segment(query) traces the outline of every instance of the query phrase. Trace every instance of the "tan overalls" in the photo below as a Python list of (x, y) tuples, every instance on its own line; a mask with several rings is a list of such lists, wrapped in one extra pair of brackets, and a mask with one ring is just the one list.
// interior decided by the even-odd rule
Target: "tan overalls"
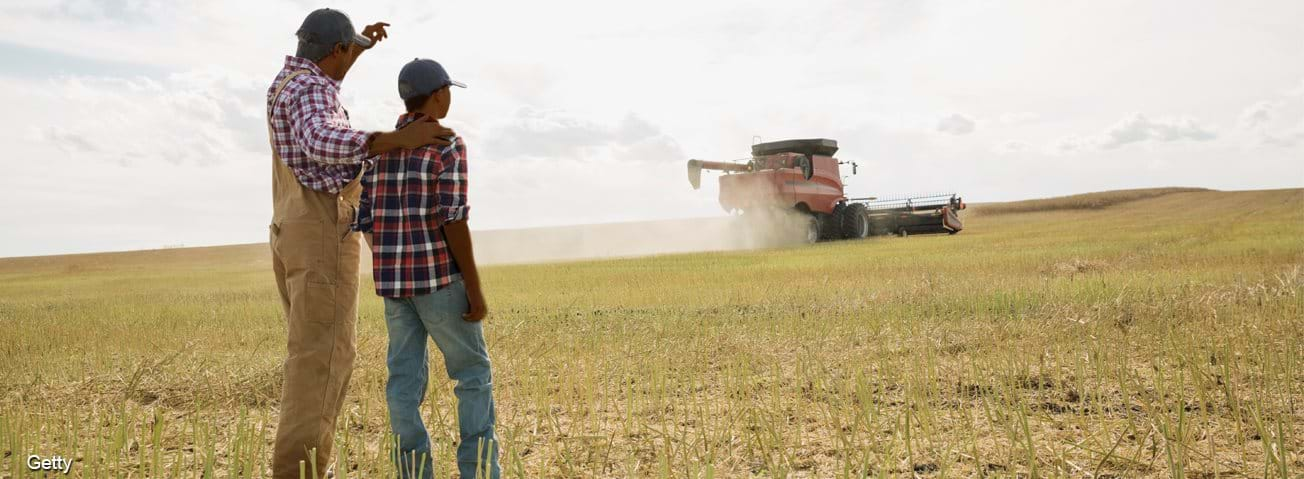
[[(299, 478), (302, 466), (306, 477), (314, 477), (311, 451), (315, 450), (316, 477), (323, 477), (329, 465), (335, 422), (343, 401), (354, 363), (358, 291), (359, 235), (349, 229), (356, 214), (361, 188), (361, 172), (336, 195), (304, 187), (281, 159), (273, 144), (273, 216), (270, 228), (270, 242), (274, 272), (288, 326), (288, 354), (284, 364), (284, 379), (279, 421), (272, 459), (273, 477), (278, 478)], [(300, 70), (287, 75), (274, 91), (273, 106), (289, 79), (308, 71)]]

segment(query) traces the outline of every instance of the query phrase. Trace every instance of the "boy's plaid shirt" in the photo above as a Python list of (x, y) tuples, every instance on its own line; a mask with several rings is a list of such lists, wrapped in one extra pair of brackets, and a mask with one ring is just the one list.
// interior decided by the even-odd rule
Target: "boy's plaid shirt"
[[(287, 56), (283, 68), (277, 75), (267, 93), (267, 105), (270, 121), (273, 146), (283, 162), (290, 168), (300, 183), (314, 190), (330, 193), (337, 193), (356, 176), (367, 155), (367, 143), (370, 133), (351, 128), (347, 113), (338, 99), (340, 83), (325, 75), (317, 65), (304, 58)], [(275, 89), (285, 76), (299, 70), (308, 70), (288, 81), (278, 99), (274, 99)]]
[[(462, 137), (454, 137), (451, 145), (422, 147), (414, 150), (395, 150), (374, 160), (374, 168), (362, 177), (363, 189), (355, 230), (372, 233), (373, 276), (377, 294), (384, 297), (398, 298), (428, 294), (461, 278), (441, 228), (446, 223), (468, 219), (466, 150)], [(424, 115), (410, 113), (400, 116), (395, 128), (401, 128)]]

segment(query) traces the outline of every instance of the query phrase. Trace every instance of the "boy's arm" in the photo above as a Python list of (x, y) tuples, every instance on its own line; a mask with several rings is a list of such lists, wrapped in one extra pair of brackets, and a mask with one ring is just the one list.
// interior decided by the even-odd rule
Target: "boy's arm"
[(468, 312), (463, 315), (463, 319), (470, 322), (479, 322), (487, 315), (487, 307), (482, 291), (477, 267), (475, 263), (473, 248), (468, 226), (466, 220), (461, 220), (444, 224), (442, 228), (443, 233), (462, 276), (466, 288), (469, 307)]
[(487, 309), (482, 291), (467, 221), (469, 209), (467, 202), (467, 172), (465, 144), (460, 137), (453, 137), (451, 146), (445, 147), (439, 152), (441, 169), (438, 176), (436, 187), (438, 199), (437, 215), (442, 224), (442, 232), (460, 272), (466, 289), (469, 308), (463, 319), (472, 322), (478, 322), (486, 316)]

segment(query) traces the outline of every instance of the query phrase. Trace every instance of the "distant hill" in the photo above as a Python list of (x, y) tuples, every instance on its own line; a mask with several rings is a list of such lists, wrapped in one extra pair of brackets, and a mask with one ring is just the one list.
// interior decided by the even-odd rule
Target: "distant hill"
[[(474, 232), (477, 257), (485, 264), (525, 263), (693, 252), (750, 249), (761, 246), (750, 240), (732, 217), (706, 218), (478, 231)], [(1219, 214), (1249, 213), (1264, 202), (1294, 203), (1304, 207), (1304, 189), (1237, 191), (1226, 192), (1199, 188), (1178, 187), (1105, 191), (1050, 198), (998, 203), (971, 204), (962, 216), (966, 223), (965, 235), (978, 232), (998, 216), (1038, 213), (1085, 211), (1110, 211), (1129, 204), (1127, 211), (1118, 209), (1117, 214), (1134, 214), (1138, 211), (1160, 212), (1167, 208), (1216, 208)], [(16, 258), (0, 258), (0, 276), (7, 270), (51, 269), (65, 271), (104, 269), (139, 263), (163, 263), (178, 267), (193, 267), (220, 262), (270, 262), (269, 248), (265, 243), (208, 247), (176, 248), (127, 252)]]
[(1203, 188), (1167, 187), (1165, 188), (1150, 188), (1106, 191), (1071, 195), (1067, 196), (997, 203), (975, 204), (972, 213), (981, 214), (1003, 214), (1061, 210), (1090, 209), (1100, 209), (1123, 203), (1167, 195), (1175, 193), (1204, 192), (1215, 191)]

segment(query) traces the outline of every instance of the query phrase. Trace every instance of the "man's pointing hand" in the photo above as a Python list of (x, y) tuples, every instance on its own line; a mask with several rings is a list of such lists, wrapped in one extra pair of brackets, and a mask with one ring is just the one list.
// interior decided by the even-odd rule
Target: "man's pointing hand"
[(372, 47), (384, 39), (388, 37), (388, 35), (385, 28), (391, 25), (384, 22), (378, 22), (364, 28), (361, 34), (372, 41)]

